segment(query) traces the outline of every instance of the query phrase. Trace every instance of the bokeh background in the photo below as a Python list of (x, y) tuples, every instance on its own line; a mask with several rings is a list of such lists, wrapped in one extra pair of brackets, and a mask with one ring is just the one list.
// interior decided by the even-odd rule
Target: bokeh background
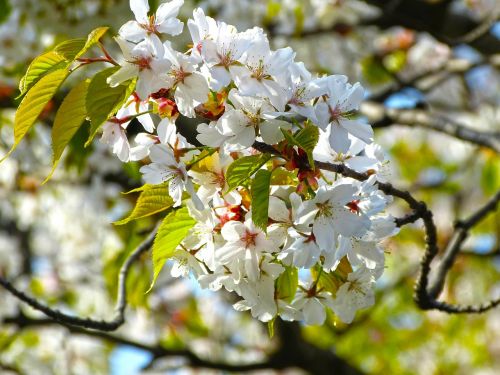
[[(257, 25), (265, 28), (275, 48), (291, 45), (297, 52), (297, 59), (317, 73), (346, 74), (351, 81), (360, 81), (367, 89), (367, 102), (391, 108), (422, 108), (477, 130), (500, 134), (500, 24), (496, 20), (500, 12), (498, 0), (418, 0), (384, 1), (332, 0), (186, 0), (180, 18), (185, 21), (199, 5), (211, 16), (237, 26), (239, 30)], [(55, 110), (62, 99), (62, 93), (47, 106), (34, 130), (11, 157), (0, 164), (0, 275), (7, 276), (29, 293), (64, 311), (103, 318), (112, 316), (117, 274), (121, 263), (155, 221), (152, 217), (118, 227), (111, 224), (128, 213), (137, 196), (119, 194), (141, 185), (138, 163), (121, 164), (98, 140), (84, 149), (85, 127), (77, 133), (51, 183), (40, 186), (51, 167), (50, 130)], [(270, 339), (265, 325), (231, 308), (232, 296), (200, 290), (193, 280), (172, 278), (167, 266), (152, 293), (145, 294), (151, 280), (151, 262), (147, 254), (133, 268), (128, 281), (131, 305), (127, 312), (127, 322), (116, 334), (129, 340), (128, 344), (73, 333), (54, 324), (21, 327), (4, 321), (21, 310), (29, 317), (41, 317), (0, 289), (0, 374), (109, 374), (166, 373), (171, 374), (222, 373), (218, 370), (190, 369), (182, 355), (163, 358), (152, 363), (153, 353), (130, 344), (161, 345), (172, 350), (188, 349), (209, 360), (242, 363), (262, 361), (280, 345), (280, 336)], [(406, 226), (385, 244), (387, 269), (377, 286), (376, 306), (359, 314), (349, 327), (330, 316), (324, 326), (300, 327), (304, 340), (335, 354), (368, 374), (500, 374), (500, 313), (498, 309), (481, 315), (451, 315), (418, 309), (412, 299), (413, 286), (424, 245), (421, 223)], [(375, 141), (384, 147), (391, 161), (387, 173), (388, 179), (428, 203), (434, 213), (442, 248), (450, 238), (455, 221), (470, 214), (500, 188), (500, 157), (494, 151), (424, 128), (381, 123), (376, 129)], [(126, 0), (0, 0), (0, 156), (6, 153), (12, 143), (19, 80), (33, 58), (64, 39), (86, 36), (95, 26), (110, 26), (113, 33), (132, 16)], [(448, 278), (442, 298), (452, 302), (476, 303), (500, 296), (500, 212), (488, 216), (471, 233)], [(469, 41), (467, 33), (483, 25), (480, 36)], [(187, 49), (188, 37), (175, 39), (179, 50)], [(118, 49), (109, 36), (103, 41), (112, 53)], [(391, 208), (395, 215), (406, 213), (396, 202)], [(278, 373), (304, 373), (295, 368)], [(262, 370), (258, 374), (279, 372)], [(153, 9), (159, 2), (150, 0)]]

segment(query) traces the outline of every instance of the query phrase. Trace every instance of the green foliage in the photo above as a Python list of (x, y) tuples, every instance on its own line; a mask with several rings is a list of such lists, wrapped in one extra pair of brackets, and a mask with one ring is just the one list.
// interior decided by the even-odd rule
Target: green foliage
[(282, 299), (289, 303), (291, 303), (295, 296), (297, 289), (299, 280), (298, 273), (298, 269), (295, 267), (286, 266), (284, 271), (278, 278), (276, 282), (276, 288), (278, 295), (278, 299)]
[(336, 291), (338, 290), (340, 286), (346, 282), (348, 274), (352, 272), (352, 268), (347, 258), (343, 257), (340, 262), (335, 271), (327, 272), (323, 271), (320, 266), (315, 266), (311, 271), (317, 283), (318, 288), (324, 289), (326, 291), (330, 292), (334, 296), (336, 295)]
[(282, 132), (289, 144), (296, 146), (302, 149), (307, 153), (309, 164), (313, 167), (314, 162), (312, 153), (319, 140), (319, 129), (316, 125), (309, 124), (300, 130), (294, 135), (285, 130), (281, 129)]
[(488, 155), (482, 170), (481, 177), (481, 186), (485, 194), (492, 195), (496, 193), (500, 186), (500, 159), (495, 155)]
[(11, 13), (12, 9), (11, 4), (10, 6), (9, 0), (0, 0), (0, 24), (6, 21), (9, 17)]
[(396, 73), (400, 71), (405, 67), (406, 63), (406, 52), (402, 50), (397, 50), (387, 55), (383, 58), (383, 64), (386, 69), (390, 72), (392, 73)]
[[(116, 225), (122, 225), (134, 220), (152, 215), (163, 211), (171, 207), (174, 203), (168, 192), (168, 184), (151, 185), (147, 184), (141, 188), (139, 197), (133, 210), (129, 216), (119, 221), (115, 222)], [(138, 192), (136, 190), (131, 192)]]
[(268, 154), (263, 154), (259, 155), (246, 156), (236, 160), (228, 167), (226, 175), (226, 180), (230, 191), (237, 187), (242, 185), (245, 181), (251, 177), (272, 157)]
[(177, 247), (186, 236), (191, 228), (195, 225), (196, 221), (190, 217), (186, 207), (182, 207), (171, 212), (165, 217), (160, 226), (154, 242), (152, 252), (154, 273), (153, 280), (149, 289), (148, 293), (154, 285), (159, 274), (165, 263), (174, 253)]
[(86, 105), (88, 113), (88, 117), (91, 123), (90, 136), (85, 145), (88, 146), (95, 136), (101, 125), (111, 117), (124, 103), (129, 97), (135, 86), (135, 81), (127, 82), (114, 87), (110, 87), (107, 82), (107, 78), (117, 71), (120, 67), (110, 67), (96, 74), (92, 79), (88, 88), (88, 93), (86, 101)]
[(252, 220), (255, 225), (266, 231), (268, 222), (269, 197), (270, 183), (272, 172), (261, 169), (256, 174), (251, 186), (252, 208)]
[(69, 61), (73, 61), (79, 58), (84, 54), (99, 41), (99, 39), (103, 37), (109, 28), (107, 27), (100, 27), (95, 29), (88, 35), (87, 39), (83, 38), (71, 39), (58, 44), (53, 51), (60, 55)]
[(62, 83), (66, 79), (68, 72), (64, 69), (58, 69), (41, 78), (27, 94), (23, 99), (15, 115), (14, 132), (15, 141), (14, 144), (8, 153), (2, 160), (2, 161), (14, 151), (20, 142), (31, 128), (47, 104), (51, 99)]
[(47, 182), (51, 177), (57, 166), (65, 148), (85, 120), (87, 111), (85, 103), (89, 82), (88, 80), (83, 81), (72, 89), (63, 101), (56, 114), (52, 130), (53, 165), (51, 172), (44, 182)]
[(36, 82), (37, 82), (45, 75), (53, 71), (58, 69), (62, 69), (66, 68), (67, 64), (66, 59), (62, 56), (52, 51), (50, 51), (39, 56), (34, 59), (29, 66), (25, 74), (21, 80), (19, 85), (19, 89), (21, 92), (20, 96), (24, 95), (27, 91), (31, 89)]
[(392, 75), (388, 71), (386, 67), (382, 64), (380, 60), (373, 56), (368, 56), (361, 60), (361, 68), (362, 74), (364, 78), (369, 84), (374, 85), (379, 85), (389, 83), (392, 79)]

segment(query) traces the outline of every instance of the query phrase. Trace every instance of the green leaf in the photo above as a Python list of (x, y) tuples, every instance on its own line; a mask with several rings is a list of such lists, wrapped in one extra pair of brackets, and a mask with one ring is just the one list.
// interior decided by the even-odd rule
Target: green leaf
[(116, 87), (110, 87), (107, 83), (107, 78), (116, 72), (121, 67), (110, 67), (96, 74), (92, 79), (89, 85), (86, 101), (86, 106), (88, 110), (88, 117), (91, 123), (90, 137), (84, 146), (88, 146), (95, 136), (101, 125), (117, 112), (117, 111), (124, 103), (128, 98), (134, 89), (135, 81), (127, 82)]
[(83, 38), (71, 39), (58, 44), (53, 51), (60, 55), (69, 61), (73, 61), (81, 56), (87, 52), (91, 47), (97, 43), (102, 36), (106, 33), (109, 28), (107, 27), (100, 27), (95, 29), (88, 35), (87, 39)]
[(67, 62), (63, 57), (59, 55), (54, 52), (47, 52), (37, 57), (33, 60), (29, 66), (25, 75), (21, 80), (19, 85), (19, 89), (21, 92), (20, 96), (24, 95), (29, 89), (45, 75), (55, 70), (67, 67)]
[(174, 204), (173, 200), (168, 193), (168, 184), (151, 185), (147, 184), (141, 188), (141, 192), (134, 208), (129, 216), (121, 220), (114, 223), (116, 225), (122, 225), (134, 220), (152, 215), (163, 211), (169, 208)]
[(196, 221), (190, 217), (186, 207), (182, 207), (182, 208), (175, 210), (165, 217), (160, 226), (154, 242), (152, 252), (154, 273), (153, 280), (149, 289), (148, 293), (154, 285), (159, 274), (165, 263), (174, 253), (177, 247), (187, 235), (190, 229), (195, 225)]
[(12, 8), (8, 0), (0, 0), (0, 24), (6, 21), (9, 17), (12, 10)]
[(66, 79), (68, 72), (64, 69), (60, 69), (52, 72), (40, 79), (26, 95), (21, 102), (15, 116), (14, 127), (14, 144), (8, 153), (0, 162), (10, 155), (16, 148), (20, 142), (31, 128), (47, 104), (51, 99), (62, 83)]
[(376, 58), (372, 56), (368, 56), (361, 60), (361, 68), (362, 74), (365, 79), (369, 84), (374, 85), (379, 85), (387, 83), (392, 80), (392, 76), (380, 61)]
[(325, 290), (331, 293), (334, 297), (339, 287), (344, 284), (347, 280), (348, 274), (352, 272), (352, 268), (346, 256), (344, 256), (335, 270), (336, 271), (326, 272), (322, 270), (321, 266), (318, 265), (311, 269), (313, 277), (317, 280), (317, 287)]
[(300, 147), (305, 151), (309, 153), (313, 151), (317, 144), (319, 140), (319, 128), (314, 125), (307, 125), (296, 134), (295, 137), (297, 144)]
[(53, 52), (65, 59), (67, 61), (74, 61), (79, 53), (84, 47), (86, 42), (86, 38), (78, 38), (76, 39), (72, 39), (66, 40), (60, 43), (54, 48)]
[(493, 195), (498, 189), (500, 185), (500, 161), (496, 155), (491, 155), (487, 158), (482, 170), (480, 183), (484, 193), (488, 195)]
[(270, 184), (272, 172), (262, 169), (257, 171), (256, 175), (252, 182), (251, 188), (252, 206), (252, 220), (254, 224), (265, 231), (267, 230), (268, 220), (269, 198)]
[(278, 294), (278, 298), (286, 301), (290, 303), (294, 299), (297, 289), (299, 280), (298, 275), (298, 269), (295, 267), (286, 266), (284, 271), (278, 278), (276, 282), (276, 289)]
[(64, 150), (70, 141), (84, 121), (87, 113), (85, 103), (89, 80), (83, 81), (72, 89), (63, 101), (56, 114), (52, 130), (53, 165), (52, 169), (49, 175), (43, 183), (46, 183), (52, 176), (58, 164)]
[(268, 321), (267, 325), (268, 327), (268, 334), (270, 339), (272, 339), (274, 337), (275, 331), (275, 327), (274, 329), (276, 317), (275, 316), (272, 320)]
[(268, 153), (259, 155), (246, 156), (236, 160), (229, 166), (226, 175), (226, 179), (228, 186), (228, 192), (239, 186), (259, 170), (271, 157)]
[(304, 150), (307, 154), (309, 163), (311, 167), (314, 166), (314, 161), (312, 153), (319, 140), (319, 129), (316, 125), (309, 124), (300, 130), (294, 135), (290, 134), (287, 130), (281, 129), (282, 132), (289, 144), (294, 145)]

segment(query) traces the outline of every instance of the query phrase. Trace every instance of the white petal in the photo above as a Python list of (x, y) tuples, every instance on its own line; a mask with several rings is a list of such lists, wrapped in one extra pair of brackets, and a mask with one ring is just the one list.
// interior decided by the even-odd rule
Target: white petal
[(140, 23), (147, 24), (149, 21), (148, 16), (149, 8), (150, 10), (148, 0), (130, 0), (130, 7), (135, 16), (136, 20)]

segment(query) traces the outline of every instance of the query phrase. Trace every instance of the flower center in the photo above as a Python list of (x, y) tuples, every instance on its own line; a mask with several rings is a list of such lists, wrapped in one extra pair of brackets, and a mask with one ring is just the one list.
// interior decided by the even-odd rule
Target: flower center
[(140, 71), (144, 70), (145, 69), (149, 69), (151, 68), (150, 65), (152, 58), (153, 57), (139, 57), (141, 58), (137, 58), (134, 62), (134, 64), (138, 66)]
[(176, 84), (180, 83), (184, 83), (184, 81), (187, 77), (191, 75), (192, 73), (184, 71), (181, 66), (181, 68), (177, 69), (173, 69), (170, 74), (174, 77), (175, 83)]
[(255, 246), (256, 244), (256, 238), (258, 235), (258, 233), (254, 233), (249, 231), (250, 230), (246, 230), (244, 236), (243, 234), (242, 240), (245, 244), (246, 249), (247, 248), (251, 246)]
[(316, 203), (316, 205), (318, 208), (318, 216), (331, 217), (333, 216), (333, 208), (331, 204), (327, 201), (328, 202), (320, 203)]

